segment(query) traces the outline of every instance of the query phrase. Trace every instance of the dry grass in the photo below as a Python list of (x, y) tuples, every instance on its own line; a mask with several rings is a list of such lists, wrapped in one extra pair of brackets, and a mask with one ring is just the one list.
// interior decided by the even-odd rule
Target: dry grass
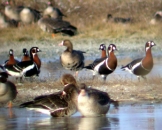
[[(162, 24), (152, 25), (148, 24), (156, 11), (161, 9), (161, 0), (155, 0), (154, 1), (148, 0), (122, 0), (124, 1), (117, 0), (113, 0), (109, 1), (105, 0), (99, 1), (91, 0), (87, 1), (77, 0), (61, 1), (53, 0), (53, 3), (55, 3), (55, 6), (61, 9), (63, 13), (67, 15), (64, 19), (71, 22), (71, 24), (75, 25), (78, 29), (78, 35), (72, 38), (86, 38), (90, 37), (101, 38), (114, 38), (118, 39), (125, 38), (147, 38), (149, 37), (150, 39), (161, 38), (161, 34), (162, 32), (161, 28)], [(42, 30), (38, 28), (36, 23), (36, 25), (26, 26), (28, 27), (2, 29), (0, 31), (0, 36), (1, 34), (0, 40), (1, 42), (8, 41), (24, 41), (33, 40), (52, 39), (51, 34), (46, 33), (42, 32)], [(113, 23), (107, 21), (106, 17), (109, 12), (115, 17), (131, 17), (134, 21), (131, 23), (126, 25)], [(16, 3), (19, 5), (23, 3), (29, 6), (34, 7), (40, 10), (42, 3), (34, 3), (31, 1), (26, 1), (24, 2), (20, 0), (16, 0)], [(62, 38), (61, 34), (57, 38)]]

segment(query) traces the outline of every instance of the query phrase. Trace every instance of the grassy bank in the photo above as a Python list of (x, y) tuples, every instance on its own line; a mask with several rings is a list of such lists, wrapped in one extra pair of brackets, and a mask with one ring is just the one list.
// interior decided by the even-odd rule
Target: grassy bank
[[(129, 39), (161, 39), (162, 28), (162, 24), (150, 25), (150, 21), (153, 17), (153, 15), (156, 11), (161, 9), (162, 1), (158, 0), (132, 0), (105, 0), (99, 1), (91, 0), (87, 1), (79, 0), (72, 0), (68, 1), (64, 0), (53, 0), (54, 5), (62, 10), (61, 11), (68, 17), (64, 17), (64, 21), (65, 20), (72, 22), (70, 23), (78, 28), (78, 35), (71, 38), (73, 39), (88, 38), (90, 37), (95, 38), (102, 38), (115, 39), (119, 40), (124, 38)], [(52, 39), (51, 34), (45, 33), (36, 25), (31, 25), (24, 27), (14, 28), (0, 29), (0, 42), (2, 43), (5, 41), (17, 41), (15, 42), (27, 41), (47, 39)], [(132, 20), (132, 22), (128, 24), (119, 24), (112, 22), (107, 21), (107, 14), (111, 13), (115, 17), (123, 17), (125, 18), (130, 17)], [(26, 1), (24, 2), (20, 0), (15, 0), (17, 5), (23, 4), (29, 6), (33, 7), (39, 10), (43, 10), (42, 3), (45, 4), (44, 1), (35, 3), (32, 1)], [(70, 38), (69, 37), (60, 35), (59, 34), (54, 39)], [(0, 9), (3, 10), (3, 8)]]

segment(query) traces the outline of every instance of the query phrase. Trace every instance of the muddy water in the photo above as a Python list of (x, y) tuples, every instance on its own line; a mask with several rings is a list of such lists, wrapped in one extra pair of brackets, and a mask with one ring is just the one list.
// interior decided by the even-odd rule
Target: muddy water
[(118, 110), (117, 110), (113, 108), (115, 107), (111, 106), (109, 111), (105, 117), (81, 117), (81, 114), (78, 112), (72, 116), (71, 117), (61, 118), (53, 118), (47, 115), (42, 114), (34, 111), (29, 111), (23, 108), (14, 108), (10, 110), (6, 108), (0, 108), (0, 129), (3, 130), (11, 129), (14, 130), (23, 130), (30, 129), (28, 130), (43, 129), (50, 129), (63, 130), (61, 129), (70, 130), (138, 130), (152, 130), (156, 129), (157, 130), (161, 129), (162, 115), (162, 104), (124, 104), (119, 106)]

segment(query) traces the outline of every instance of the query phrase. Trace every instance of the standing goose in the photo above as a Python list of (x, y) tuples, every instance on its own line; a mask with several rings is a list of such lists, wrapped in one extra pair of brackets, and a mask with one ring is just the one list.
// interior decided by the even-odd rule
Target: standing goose
[(84, 52), (77, 50), (73, 50), (73, 45), (70, 40), (64, 40), (58, 45), (62, 46), (66, 46), (67, 47), (65, 51), (61, 54), (60, 59), (61, 64), (64, 68), (69, 70), (76, 71), (76, 77), (77, 75), (79, 70), (81, 70), (84, 66), (84, 56), (83, 54)]
[(50, 17), (45, 16), (41, 18), (38, 22), (38, 26), (45, 32), (53, 33), (53, 37), (54, 35), (54, 34), (58, 33), (62, 33), (62, 34), (70, 36), (74, 36), (76, 34), (77, 30), (77, 28), (69, 23), (69, 22), (61, 20), (61, 19), (50, 18)]
[(40, 72), (41, 62), (37, 54), (38, 52), (42, 52), (41, 51), (38, 47), (32, 47), (30, 50), (30, 56), (31, 60), (29, 61), (23, 61), (18, 63), (14, 65), (5, 65), (3, 69), (10, 75), (14, 77), (27, 77), (38, 76)]
[(108, 111), (111, 103), (112, 103), (116, 106), (114, 107), (118, 107), (118, 102), (116, 101), (112, 101), (114, 100), (110, 99), (109, 95), (105, 92), (92, 88), (88, 88), (85, 84), (81, 84), (81, 88), (78, 98), (78, 109), (80, 113), (84, 116), (99, 116), (106, 115), (106, 114)]
[(23, 50), (23, 54), (24, 54), (21, 60), (22, 61), (27, 61), (31, 60), (29, 54), (28, 55), (28, 51), (25, 47)]
[(146, 54), (144, 58), (141, 58), (134, 60), (130, 63), (125, 66), (124, 66), (120, 69), (126, 70), (131, 73), (137, 76), (139, 81), (141, 79), (139, 78), (140, 76), (145, 79), (146, 79), (145, 75), (146, 75), (152, 70), (153, 66), (153, 59), (151, 51), (151, 48), (156, 45), (153, 41), (149, 41), (147, 42), (146, 42), (145, 46), (145, 50)]
[(11, 108), (12, 106), (12, 101), (16, 98), (17, 94), (17, 90), (16, 87), (12, 82), (8, 81), (7, 82), (8, 74), (4, 72), (0, 72), (0, 103), (9, 103), (8, 106), (9, 107)]
[(63, 91), (61, 91), (48, 95), (44, 95), (37, 97), (32, 101), (27, 102), (20, 105), (20, 107), (26, 107), (34, 110), (39, 111), (43, 113), (49, 114), (54, 117), (59, 117), (70, 116), (75, 113), (77, 112), (77, 105), (78, 89), (76, 85), (75, 86), (76, 82), (75, 79), (72, 75), (68, 74), (66, 74), (62, 76), (61, 81), (64, 86), (64, 87)]
[(114, 72), (115, 68), (116, 70), (117, 64), (117, 59), (114, 53), (115, 50), (117, 50), (116, 46), (114, 44), (110, 44), (107, 50), (108, 52), (108, 57), (97, 59), (92, 63), (90, 65), (83, 67), (87, 69), (93, 70), (93, 79), (97, 73), (103, 77), (104, 81), (105, 81), (107, 76), (113, 72)]

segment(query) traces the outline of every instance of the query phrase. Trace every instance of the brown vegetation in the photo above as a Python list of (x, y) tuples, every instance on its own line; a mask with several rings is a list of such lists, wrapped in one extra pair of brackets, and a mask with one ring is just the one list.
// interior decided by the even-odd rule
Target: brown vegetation
[[(150, 1), (152, 0), (115, 0), (104, 0), (100, 1), (92, 0), (87, 1), (79, 0), (70, 0), (68, 1), (64, 0), (60, 1), (56, 0), (52, 0), (55, 6), (59, 8), (67, 17), (64, 17), (64, 19), (70, 22), (78, 28), (78, 35), (72, 38), (85, 38), (89, 37), (102, 38), (115, 38), (119, 39), (124, 38), (145, 38), (149, 37), (150, 39), (161, 38), (161, 34), (162, 32), (161, 28), (162, 24), (150, 25), (149, 23), (153, 16), (156, 11), (161, 9), (162, 2), (159, 0)], [(14, 41), (37, 40), (46, 39), (52, 38), (50, 34), (42, 32), (37, 26), (37, 24), (31, 26), (16, 28), (0, 29), (0, 36), (1, 34), (0, 40), (1, 42), (6, 41)], [(129, 24), (118, 24), (107, 21), (107, 14), (111, 13), (115, 17), (123, 17), (125, 18), (130, 17), (133, 21)], [(15, 0), (17, 5), (26, 5), (37, 9), (42, 11), (45, 6), (45, 1), (35, 3), (29, 0), (30, 1)], [(56, 36), (60, 38), (61, 36)]]

